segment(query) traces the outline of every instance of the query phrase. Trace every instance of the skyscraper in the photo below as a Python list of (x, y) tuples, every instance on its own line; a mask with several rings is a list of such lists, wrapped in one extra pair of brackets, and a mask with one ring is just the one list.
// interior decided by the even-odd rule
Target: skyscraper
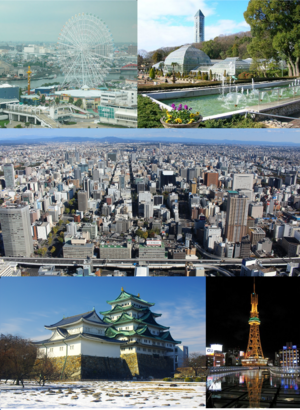
[(81, 171), (79, 168), (75, 168), (74, 171), (74, 179), (75, 179), (79, 180), (79, 184), (80, 186), (82, 182)]
[(88, 208), (88, 193), (85, 191), (79, 191), (78, 194), (78, 210), (81, 211), (86, 212)]
[(13, 203), (8, 203), (0, 208), (0, 219), (2, 228), (2, 232), (5, 256), (17, 257), (15, 256), (29, 257), (33, 252), (33, 244), (31, 230), (29, 207), (26, 203), (17, 204)]
[(195, 27), (195, 43), (200, 43), (204, 41), (205, 41), (204, 31), (205, 23), (205, 17), (201, 10), (198, 10), (194, 17)]
[(5, 180), (6, 188), (14, 188), (15, 186), (15, 173), (14, 169), (13, 164), (4, 164), (3, 168)]
[(123, 189), (121, 190), (125, 189), (125, 177), (124, 175), (120, 175), (119, 178), (119, 189)]
[(247, 196), (238, 195), (238, 192), (234, 191), (228, 191), (228, 195), (226, 217), (226, 223), (225, 236), (229, 242), (241, 242), (242, 238), (246, 235), (247, 231), (248, 200)]

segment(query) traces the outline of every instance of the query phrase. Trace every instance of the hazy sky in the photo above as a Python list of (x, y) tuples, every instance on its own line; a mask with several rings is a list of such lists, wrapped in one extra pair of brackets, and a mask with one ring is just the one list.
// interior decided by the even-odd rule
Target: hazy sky
[(183, 1), (165, 0), (151, 0), (151, 7), (149, 7), (149, 0), (139, 0), (138, 3), (138, 48), (151, 51), (161, 47), (172, 46), (176, 46), (194, 42), (194, 16), (200, 8), (205, 16), (205, 40), (210, 40), (222, 34), (231, 34), (249, 30), (249, 26), (245, 21), (243, 15), (247, 8), (248, 0), (187, 0)]
[(158, 141), (162, 138), (169, 138), (170, 142), (184, 142), (184, 138), (188, 137), (197, 140), (205, 139), (218, 140), (256, 141), (275, 142), (289, 142), (300, 143), (300, 129), (223, 129), (188, 129), (184, 130), (168, 129), (118, 129), (99, 129), (95, 130), (91, 129), (38, 129), (34, 130), (30, 129), (2, 129), (0, 140), (10, 138), (30, 137), (35, 138), (40, 137), (41, 141), (46, 137), (72, 136), (75, 137), (98, 137), (102, 138), (107, 137), (130, 138), (140, 140), (144, 137), (148, 139), (150, 138)]
[(137, 42), (137, 4), (136, 0), (108, 0), (110, 1), (98, 0), (93, 1), (85, 0), (38, 0), (34, 1), (26, 0), (14, 0), (6, 1), (0, 0), (0, 41), (18, 41), (22, 42), (45, 41), (56, 42), (60, 32), (67, 20), (79, 13), (92, 13), (98, 16), (107, 24), (111, 31), (115, 42)]
[(205, 352), (205, 278), (180, 278), (176, 277), (146, 278), (118, 277), (110, 278), (74, 278), (50, 277), (26, 278), (1, 278), (0, 297), (0, 311), (5, 313), (0, 316), (0, 333), (18, 335), (22, 337), (37, 340), (43, 340), (51, 336), (51, 332), (45, 329), (44, 325), (54, 324), (63, 318), (90, 311), (95, 308), (96, 312), (110, 310), (110, 306), (105, 301), (116, 299), (119, 295), (122, 287), (127, 291), (135, 295), (139, 293), (141, 298), (151, 303), (156, 303), (150, 310), (163, 315), (156, 320), (160, 324), (170, 327), (171, 334), (174, 339), (189, 347), (190, 352)]

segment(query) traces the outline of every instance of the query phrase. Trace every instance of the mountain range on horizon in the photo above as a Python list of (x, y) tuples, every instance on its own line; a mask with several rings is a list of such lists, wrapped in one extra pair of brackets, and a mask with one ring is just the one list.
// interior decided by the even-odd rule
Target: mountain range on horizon
[(105, 137), (69, 137), (59, 136), (51, 137), (47, 136), (45, 137), (28, 136), (20, 138), (18, 137), (0, 139), (0, 145), (13, 145), (34, 144), (59, 143), (57, 142), (66, 143), (70, 143), (74, 142), (83, 143), (92, 142), (114, 144), (147, 143), (159, 143), (174, 144), (197, 145), (206, 144), (213, 145), (218, 144), (225, 145), (246, 145), (269, 146), (287, 146), (300, 147), (300, 143), (290, 142), (259, 141), (252, 141), (230, 140), (226, 139), (222, 140), (198, 139), (182, 137), (183, 138), (177, 137), (175, 142), (173, 137), (156, 137), (126, 138), (122, 138), (109, 136)]

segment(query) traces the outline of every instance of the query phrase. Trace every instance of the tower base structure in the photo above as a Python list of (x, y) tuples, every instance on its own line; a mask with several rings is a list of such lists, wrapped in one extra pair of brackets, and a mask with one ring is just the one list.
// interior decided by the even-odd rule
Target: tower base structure
[(258, 357), (251, 357), (251, 356), (247, 358), (241, 360), (242, 364), (242, 366), (258, 366), (256, 367), (263, 366), (267, 366), (268, 362), (268, 358)]

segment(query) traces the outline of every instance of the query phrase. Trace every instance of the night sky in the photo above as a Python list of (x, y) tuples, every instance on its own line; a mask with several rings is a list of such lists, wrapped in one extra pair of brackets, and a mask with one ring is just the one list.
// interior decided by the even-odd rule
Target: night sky
[[(207, 346), (214, 343), (223, 344), (223, 352), (230, 348), (238, 348), (245, 352), (247, 348), (249, 329), (248, 320), (250, 316), (250, 297), (253, 290), (253, 278), (207, 278), (206, 286), (207, 292), (206, 326)], [(300, 282), (298, 278), (282, 278), (273, 277), (269, 278), (255, 278), (256, 290), (258, 297), (258, 309), (261, 322), (260, 329), (261, 342), (264, 356), (274, 360), (274, 354), (288, 342), (298, 345), (300, 344), (299, 316)]]

